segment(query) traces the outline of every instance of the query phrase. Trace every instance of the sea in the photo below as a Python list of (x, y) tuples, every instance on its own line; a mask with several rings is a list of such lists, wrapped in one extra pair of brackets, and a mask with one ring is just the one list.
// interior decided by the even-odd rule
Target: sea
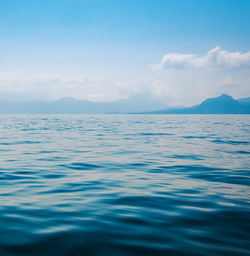
[(0, 115), (0, 256), (64, 256), (85, 255), (112, 256), (203, 255), (207, 256), (222, 255), (250, 255), (250, 115), (124, 115), (115, 114), (95, 115)]

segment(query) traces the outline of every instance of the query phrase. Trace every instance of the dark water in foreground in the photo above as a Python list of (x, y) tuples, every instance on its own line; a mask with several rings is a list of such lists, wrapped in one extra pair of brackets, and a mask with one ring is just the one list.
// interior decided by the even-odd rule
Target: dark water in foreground
[(1, 115), (0, 120), (0, 256), (19, 255), (61, 255), (194, 255), (250, 255), (249, 233), (250, 225), (250, 115), (96, 115), (36, 115)]

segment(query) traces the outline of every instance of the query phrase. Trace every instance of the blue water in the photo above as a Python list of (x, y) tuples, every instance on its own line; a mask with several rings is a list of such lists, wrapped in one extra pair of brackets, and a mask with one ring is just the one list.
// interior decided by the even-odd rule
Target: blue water
[(250, 115), (18, 115), (0, 115), (0, 256), (25, 255), (63, 256), (68, 255), (113, 255), (117, 256), (132, 255), (250, 255)]

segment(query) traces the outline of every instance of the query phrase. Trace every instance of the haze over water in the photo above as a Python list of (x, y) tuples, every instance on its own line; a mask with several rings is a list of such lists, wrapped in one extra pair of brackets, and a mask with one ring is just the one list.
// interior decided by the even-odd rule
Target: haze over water
[(249, 255), (250, 207), (249, 171), (250, 137), (250, 115), (17, 115), (0, 115), (0, 255), (8, 256), (23, 255), (143, 255)]

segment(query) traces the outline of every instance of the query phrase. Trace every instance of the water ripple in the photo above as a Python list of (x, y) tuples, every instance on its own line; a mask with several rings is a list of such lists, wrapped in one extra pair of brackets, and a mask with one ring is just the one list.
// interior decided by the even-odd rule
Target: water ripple
[(80, 255), (116, 255), (121, 256), (144, 255), (250, 255), (249, 235), (250, 229), (250, 163), (249, 159), (250, 145), (250, 115), (228, 115), (100, 115), (1, 115), (0, 120), (0, 228), (0, 256), (39, 255), (57, 256)]

